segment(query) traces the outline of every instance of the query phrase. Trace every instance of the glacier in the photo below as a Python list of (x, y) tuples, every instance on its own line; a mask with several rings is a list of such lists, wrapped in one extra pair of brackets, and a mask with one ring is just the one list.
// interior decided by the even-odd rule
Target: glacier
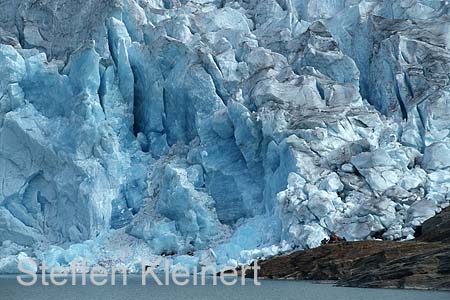
[(450, 3), (435, 0), (151, 0), (0, 0), (0, 273), (11, 273), (18, 258), (33, 257), (52, 266), (70, 264), (76, 257), (107, 265), (121, 264), (138, 271), (140, 259), (169, 256), (173, 264), (234, 266), (293, 250), (314, 248), (333, 231), (349, 240), (383, 239), (398, 240), (414, 238), (415, 228), (450, 204), (450, 76)]

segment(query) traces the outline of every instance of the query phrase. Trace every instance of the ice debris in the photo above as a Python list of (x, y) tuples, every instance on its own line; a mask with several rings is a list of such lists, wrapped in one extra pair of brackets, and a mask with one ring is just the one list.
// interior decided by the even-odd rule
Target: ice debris
[(127, 264), (130, 269), (137, 269), (136, 260), (142, 256), (175, 255), (173, 263), (200, 264), (204, 261), (234, 265), (296, 249), (315, 247), (333, 231), (349, 240), (363, 240), (382, 235), (386, 239), (411, 239), (417, 226), (449, 204), (450, 178), (449, 76), (450, 56), (449, 42), (450, 20), (448, 2), (421, 0), (351, 1), (295, 0), (239, 1), (155, 0), (90, 0), (81, 2), (66, 0), (37, 1), (15, 0), (3, 4), (0, 13), (0, 193), (0, 272), (9, 273), (15, 261), (26, 253), (55, 265), (66, 265), (76, 257)]

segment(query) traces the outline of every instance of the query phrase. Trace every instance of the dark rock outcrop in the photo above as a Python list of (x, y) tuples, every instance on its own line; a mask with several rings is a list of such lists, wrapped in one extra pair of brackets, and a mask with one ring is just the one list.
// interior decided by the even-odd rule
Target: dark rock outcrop
[(419, 239), (425, 241), (429, 242), (433, 242), (440, 241), (446, 243), (450, 243), (450, 209), (444, 209), (441, 213), (430, 219), (425, 222), (422, 226), (422, 233)]
[(357, 287), (433, 289), (450, 290), (450, 209), (446, 209), (440, 214), (423, 223), (422, 235), (416, 240), (403, 242), (387, 241), (376, 241), (346, 242), (335, 244), (330, 244), (317, 248), (304, 251), (300, 251), (284, 256), (274, 258), (260, 263), (261, 267), (260, 276), (269, 278), (280, 279), (292, 278), (302, 280), (335, 280), (339, 285)]

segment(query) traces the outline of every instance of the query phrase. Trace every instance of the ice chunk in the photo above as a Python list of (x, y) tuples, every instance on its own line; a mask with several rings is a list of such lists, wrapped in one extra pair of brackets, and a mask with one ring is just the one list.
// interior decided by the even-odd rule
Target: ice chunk
[(17, 255), (11, 255), (4, 257), (0, 257), (0, 274), (20, 274), (21, 272), (19, 269), (19, 263), (20, 263), (22, 271), (26, 271), (30, 273), (35, 273), (38, 271), (36, 262), (33, 263), (34, 260), (25, 253), (21, 252)]
[(18, 1), (5, 2), (0, 13), (0, 239), (7, 244), (0, 249), (1, 268), (7, 273), (20, 251), (47, 259), (51, 265), (67, 265), (76, 258), (124, 265), (133, 270), (141, 268), (136, 261), (143, 256), (169, 255), (172, 264), (200, 265), (206, 263), (233, 266), (293, 249), (315, 247), (333, 231), (350, 240), (371, 239), (383, 232), (386, 239), (411, 238), (414, 228), (449, 204), (450, 182), (449, 139), (449, 103), (450, 29), (445, 5), (427, 0), (408, 1), (312, 0), (274, 1), (134, 1), (85, 1), (82, 8), (77, 1), (49, 0), (38, 5), (18, 6)]

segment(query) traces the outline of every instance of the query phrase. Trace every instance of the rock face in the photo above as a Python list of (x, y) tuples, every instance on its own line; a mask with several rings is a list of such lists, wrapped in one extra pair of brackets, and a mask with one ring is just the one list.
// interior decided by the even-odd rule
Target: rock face
[(448, 231), (450, 227), (448, 220), (449, 209), (437, 216), (432, 218), (425, 223), (423, 233), (419, 240), (415, 241), (396, 242), (392, 241), (377, 241), (345, 242), (337, 244), (330, 244), (317, 248), (298, 252), (285, 256), (275, 258), (262, 262), (260, 276), (272, 278), (291, 278), (307, 280), (336, 280), (339, 285), (356, 287), (434, 289), (450, 290), (450, 248)]
[(70, 258), (81, 256), (100, 260), (112, 257), (132, 267), (140, 253), (171, 254), (194, 265), (207, 258), (219, 265), (234, 265), (298, 248), (315, 248), (332, 230), (352, 241), (370, 239), (381, 234), (386, 240), (411, 239), (417, 227), (450, 204), (449, 76), (449, 3), (444, 1), (412, 0), (361, 1), (355, 0), (270, 0), (266, 1), (160, 0), (75, 1), (71, 0), (0, 0), (0, 230), (1, 254), (20, 248), (30, 256), (51, 257), (55, 264), (67, 264)]
[(428, 220), (422, 225), (421, 234), (419, 240), (430, 242), (434, 242), (441, 241), (446, 243), (450, 243), (450, 209), (446, 209), (434, 217)]

